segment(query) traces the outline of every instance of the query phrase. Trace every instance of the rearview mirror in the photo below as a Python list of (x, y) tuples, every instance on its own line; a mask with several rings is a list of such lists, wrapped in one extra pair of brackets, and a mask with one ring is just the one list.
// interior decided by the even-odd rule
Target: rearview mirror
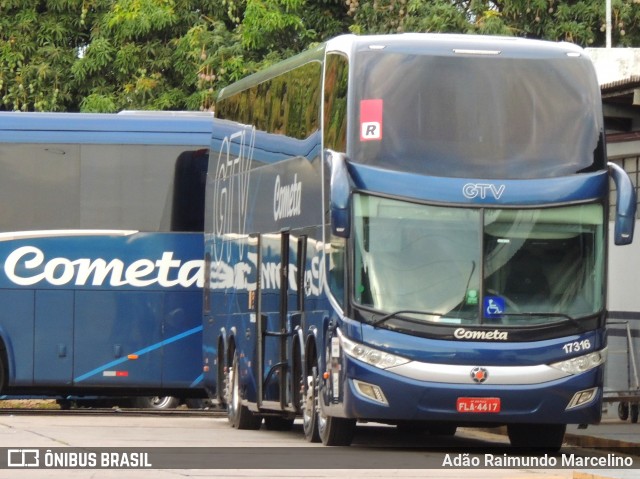
[(617, 245), (627, 245), (631, 243), (633, 239), (637, 202), (635, 188), (626, 172), (619, 166), (610, 162), (608, 165), (610, 174), (616, 186), (616, 206), (614, 226), (614, 243)]
[(347, 158), (345, 154), (332, 151), (333, 150), (326, 150), (326, 160), (330, 170), (330, 217), (332, 233), (336, 236), (346, 238), (350, 236), (350, 213), (349, 208), (351, 189), (349, 174), (347, 167)]

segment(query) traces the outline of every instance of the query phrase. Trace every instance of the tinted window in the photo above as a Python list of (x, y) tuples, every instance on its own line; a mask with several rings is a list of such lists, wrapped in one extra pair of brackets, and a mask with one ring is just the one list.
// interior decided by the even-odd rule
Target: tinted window
[(216, 117), (228, 119), (255, 126), (257, 130), (284, 135), (297, 139), (303, 139), (307, 138), (317, 131), (319, 126), (321, 64), (317, 62), (309, 62), (295, 69), (261, 83), (230, 97), (219, 101), (216, 106)]
[(347, 103), (348, 81), (348, 61), (346, 57), (336, 54), (328, 54), (326, 61), (325, 85), (324, 98), (324, 144), (326, 148), (341, 152), (346, 152)]
[(197, 166), (197, 158), (193, 158), (193, 148), (181, 146), (133, 145), (25, 144), (1, 144), (0, 152), (0, 231), (23, 231), (47, 229), (129, 229), (143, 231), (170, 231), (173, 223), (181, 230), (202, 229), (202, 223), (179, 219), (191, 207), (186, 204), (174, 206), (174, 174), (178, 177), (182, 186), (192, 178), (191, 204), (194, 209), (201, 208), (197, 192), (204, 187), (197, 182), (203, 166)]
[(584, 58), (540, 59), (521, 59), (494, 57), (454, 57), (375, 52), (363, 52), (357, 58), (354, 88), (358, 89), (354, 106), (358, 127), (353, 129), (354, 148), (350, 155), (354, 161), (393, 169), (413, 171), (429, 175), (480, 178), (524, 178), (561, 176), (605, 167), (601, 144), (602, 120), (599, 91), (589, 60)]

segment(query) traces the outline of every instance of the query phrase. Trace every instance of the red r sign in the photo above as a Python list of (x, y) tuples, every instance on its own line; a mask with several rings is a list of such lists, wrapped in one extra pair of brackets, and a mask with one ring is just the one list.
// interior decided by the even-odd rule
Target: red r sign
[(361, 141), (382, 140), (383, 111), (383, 99), (369, 99), (360, 101), (360, 137)]

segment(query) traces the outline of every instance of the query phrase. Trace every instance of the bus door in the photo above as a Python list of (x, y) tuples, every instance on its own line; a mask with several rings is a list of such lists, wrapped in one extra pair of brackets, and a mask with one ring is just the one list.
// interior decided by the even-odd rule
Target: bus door
[(292, 362), (291, 354), (294, 335), (302, 322), (302, 305), (300, 299), (301, 271), (304, 266), (306, 250), (306, 237), (295, 238), (288, 230), (276, 235), (262, 235), (259, 240), (259, 246), (257, 294), (258, 299), (256, 307), (258, 321), (256, 338), (258, 343), (256, 347), (258, 370), (257, 377), (263, 379), (257, 383), (258, 408), (295, 411), (294, 390), (297, 386), (292, 378)]

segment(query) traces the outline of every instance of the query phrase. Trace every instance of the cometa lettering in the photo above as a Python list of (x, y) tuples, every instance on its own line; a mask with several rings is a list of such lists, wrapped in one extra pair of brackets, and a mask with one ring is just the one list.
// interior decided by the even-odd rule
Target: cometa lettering
[(454, 332), (454, 337), (457, 339), (486, 340), (497, 340), (504, 341), (508, 340), (508, 332), (504, 331), (495, 330), (491, 331), (477, 331), (467, 330), (464, 328), (457, 328)]
[(180, 286), (187, 288), (193, 286), (202, 287), (204, 282), (204, 265), (202, 260), (181, 261), (173, 258), (173, 252), (163, 252), (162, 257), (156, 260), (146, 259), (139, 259), (127, 265), (120, 259), (113, 259), (108, 262), (101, 258), (92, 259), (88, 258), (71, 259), (62, 257), (51, 258), (47, 260), (42, 250), (33, 246), (22, 246), (8, 255), (4, 265), (5, 274), (10, 281), (21, 286), (32, 286), (42, 282), (57, 286), (71, 285), (80, 286), (101, 286), (105, 284), (115, 287), (122, 286), (145, 287), (157, 284), (165, 288)]
[(277, 176), (275, 181), (274, 196), (274, 219), (277, 220), (301, 215), (301, 204), (302, 184), (303, 183), (297, 180), (297, 174), (296, 174), (292, 183), (288, 185), (281, 185), (280, 175)]

